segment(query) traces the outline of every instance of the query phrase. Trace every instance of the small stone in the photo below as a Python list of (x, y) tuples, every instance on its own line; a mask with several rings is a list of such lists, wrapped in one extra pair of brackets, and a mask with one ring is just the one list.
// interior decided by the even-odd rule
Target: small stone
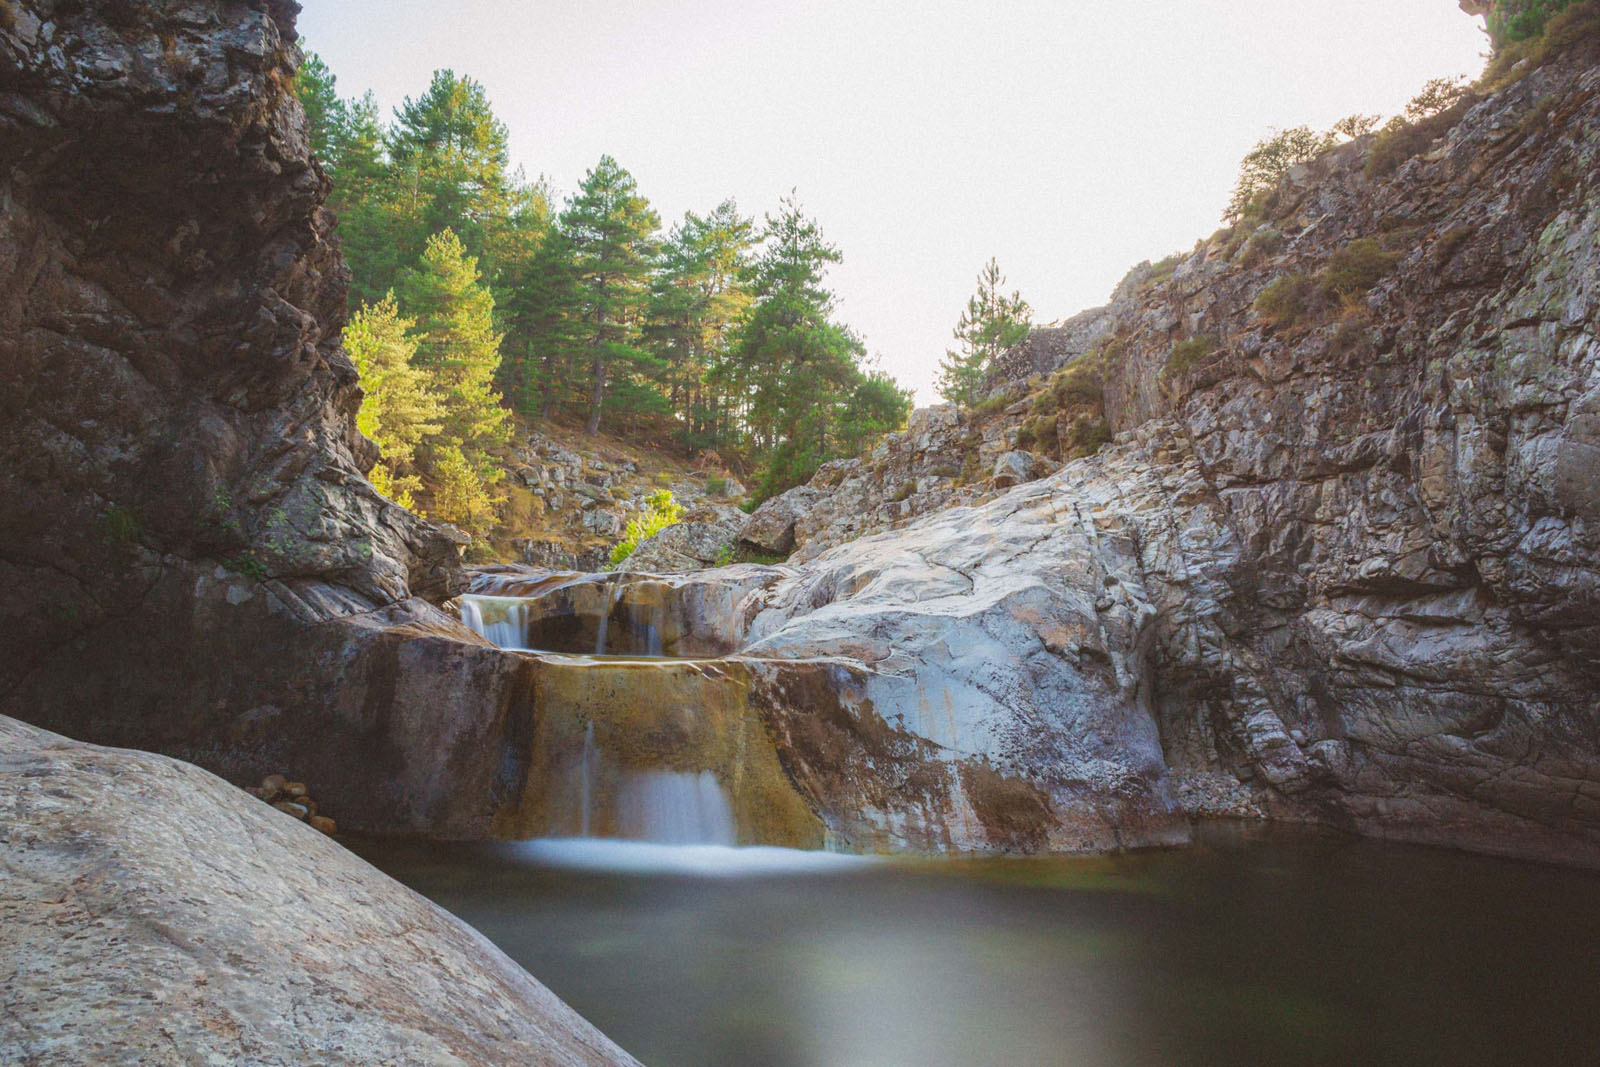
[(296, 798), (296, 802), (307, 808), (308, 815), (315, 816), (318, 810), (318, 805), (314, 800), (308, 796)]
[(283, 787), (283, 792), (288, 796), (295, 799), (304, 798), (308, 793), (308, 788), (303, 782), (287, 782)]
[(267, 800), (283, 791), (287, 783), (287, 779), (282, 774), (271, 774), (262, 779), (261, 786), (262, 794)]
[(335, 820), (325, 816), (320, 816), (314, 815), (309, 819), (309, 823), (312, 828), (320, 832), (329, 836), (335, 835), (337, 831)]
[(279, 810), (291, 815), (298, 819), (304, 820), (309, 816), (309, 811), (304, 805), (291, 801), (284, 800), (275, 802), (273, 806)]

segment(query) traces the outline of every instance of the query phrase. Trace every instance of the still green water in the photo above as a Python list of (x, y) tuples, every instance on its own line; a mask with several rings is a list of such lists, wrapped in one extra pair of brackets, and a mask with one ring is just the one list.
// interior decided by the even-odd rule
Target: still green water
[(429, 845), (353, 840), (355, 851), (475, 926), (630, 1052), (650, 1065), (1287, 1064), (1600, 1064), (1600, 874), (1517, 863), (1438, 850), (1307, 835), (1256, 837), (1214, 828), (1197, 848), (1102, 859), (870, 862), (855, 866), (734, 873), (714, 862), (691, 870), (574, 870), (523, 844)]

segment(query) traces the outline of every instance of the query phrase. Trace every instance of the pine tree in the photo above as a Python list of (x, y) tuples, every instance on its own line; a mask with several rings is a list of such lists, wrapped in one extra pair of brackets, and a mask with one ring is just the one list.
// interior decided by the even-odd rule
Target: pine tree
[(488, 489), (504, 475), (491, 451), (507, 443), (511, 429), (494, 383), (500, 360), (500, 335), (494, 330), (492, 293), (479, 282), (476, 265), (453, 232), (447, 229), (430, 238), (418, 267), (402, 272), (399, 285), (400, 306), (415, 319), (416, 352), (413, 363), (426, 375), (430, 389), (441, 398), (441, 432), (423, 443), (424, 484), (433, 492), (428, 514), (482, 532), (487, 501), (495, 501)]
[(459, 77), (449, 70), (435, 71), (427, 91), (416, 99), (407, 97), (396, 113), (387, 148), (398, 182), (400, 199), (415, 228), (409, 236), (411, 245), (419, 244), (418, 238), (451, 228), (475, 256), (486, 252), (488, 231), (511, 214), (512, 189), (507, 170), (509, 154), (507, 129), (494, 114), (482, 85), (469, 77)]
[(294, 91), (306, 114), (313, 154), (327, 166), (335, 157), (335, 146), (340, 136), (345, 117), (345, 106), (337, 93), (335, 76), (316, 53), (307, 51), (294, 79)]
[(570, 199), (558, 222), (571, 247), (587, 337), (590, 392), (589, 434), (598, 434), (609, 379), (617, 372), (626, 373), (651, 363), (650, 355), (636, 345), (655, 249), (654, 238), (660, 219), (641, 195), (632, 176), (607, 154), (586, 175), (577, 194)]
[(501, 336), (493, 326), (494, 299), (488, 288), (479, 283), (476, 260), (468, 255), (453, 231), (447, 229), (429, 239), (419, 267), (402, 273), (399, 286), (400, 304), (415, 320), (416, 364), (426, 372), (444, 398), (443, 435), (464, 446), (469, 457), (507, 441), (509, 432), (506, 415), (494, 386)]
[(940, 396), (963, 407), (969, 407), (980, 399), (983, 381), (999, 355), (1026, 337), (1030, 326), (1031, 310), (1018, 291), (1006, 296), (1002, 291), (1005, 281), (995, 258), (991, 259), (978, 276), (978, 288), (953, 331), (960, 348), (948, 352), (941, 362), (937, 386)]
[(764, 496), (807, 480), (819, 465), (837, 454), (840, 413), (863, 379), (860, 363), (865, 347), (854, 332), (832, 320), (835, 299), (824, 283), (826, 267), (841, 260), (837, 249), (825, 241), (819, 228), (793, 196), (785, 199), (777, 216), (768, 216), (762, 233), (763, 249), (751, 271), (754, 305), (739, 329), (733, 355), (745, 380), (752, 383), (748, 419), (759, 443), (770, 452), (769, 466), (760, 487)]
[(716, 372), (728, 367), (732, 332), (749, 307), (751, 295), (743, 280), (749, 269), (749, 254), (754, 242), (752, 221), (740, 215), (733, 201), (723, 201), (708, 217), (686, 212), (683, 222), (675, 226), (663, 246), (651, 292), (644, 337), (652, 352), (665, 363), (671, 403), (681, 420), (681, 438), (687, 447), (695, 449), (722, 444), (724, 398)]
[(391, 292), (375, 305), (366, 305), (353, 315), (343, 333), (343, 345), (358, 371), (364, 395), (357, 419), (358, 430), (381, 447), (381, 458), (368, 476), (376, 488), (404, 507), (414, 507), (414, 494), (422, 485), (416, 466), (418, 446), (442, 430), (443, 402), (428, 389), (428, 376), (412, 363), (418, 343), (408, 333), (414, 323), (400, 316), (397, 302)]

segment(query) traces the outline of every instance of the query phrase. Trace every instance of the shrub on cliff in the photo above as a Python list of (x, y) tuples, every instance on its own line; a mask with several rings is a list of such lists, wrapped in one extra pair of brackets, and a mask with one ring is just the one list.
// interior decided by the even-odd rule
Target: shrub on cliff
[(1087, 415), (1080, 415), (1074, 421), (1067, 435), (1067, 440), (1072, 456), (1063, 458), (1092, 455), (1114, 438), (1108, 420)]
[(1379, 132), (1366, 165), (1367, 176), (1378, 177), (1389, 174), (1407, 160), (1428, 148), (1434, 141), (1454, 127), (1479, 97), (1459, 79), (1439, 78), (1428, 82), (1420, 93), (1408, 103), (1402, 116), (1394, 118)]
[(1290, 326), (1302, 320), (1309, 313), (1311, 300), (1317, 290), (1314, 280), (1305, 274), (1296, 272), (1278, 276), (1258, 293), (1253, 303), (1253, 308), (1262, 320), (1273, 326)]
[(1370, 238), (1361, 238), (1351, 242), (1334, 253), (1320, 276), (1320, 287), (1323, 294), (1336, 299), (1366, 292), (1391, 271), (1398, 258), (1396, 254), (1385, 252), (1377, 240)]
[[(1600, 42), (1600, 0), (1565, 1), (1557, 11), (1545, 13), (1538, 33), (1515, 39), (1497, 40), (1494, 55), (1477, 85), (1484, 92), (1497, 91), (1561, 53), (1582, 41)], [(1534, 21), (1519, 24), (1524, 31), (1531, 29)]]
[(1164, 375), (1176, 375), (1184, 373), (1213, 352), (1218, 347), (1218, 338), (1213, 334), (1202, 334), (1176, 343), (1172, 346), (1164, 371)]
[(1526, 41), (1543, 35), (1550, 20), (1556, 15), (1572, 5), (1576, 0), (1497, 0), (1487, 17), (1487, 26), (1492, 42), (1498, 48), (1510, 43)]
[(1241, 161), (1239, 174), (1224, 216), (1227, 222), (1235, 224), (1247, 217), (1262, 213), (1263, 199), (1272, 193), (1293, 166), (1310, 161), (1335, 144), (1337, 139), (1332, 133), (1316, 133), (1307, 126), (1299, 126), (1288, 130), (1276, 131), (1260, 141)]

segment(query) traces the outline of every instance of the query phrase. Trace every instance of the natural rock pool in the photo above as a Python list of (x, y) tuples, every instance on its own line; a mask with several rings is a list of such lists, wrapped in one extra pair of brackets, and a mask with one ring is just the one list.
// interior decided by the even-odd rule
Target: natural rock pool
[(438, 845), (352, 839), (356, 852), (471, 923), (619, 1043), (648, 1064), (872, 1065), (1278, 1063), (1600, 1063), (1600, 875), (1431, 849), (1302, 833), (1261, 835), (1219, 825), (1205, 829), (1196, 848), (1104, 858), (860, 861), (768, 850), (750, 852), (611, 843)]

